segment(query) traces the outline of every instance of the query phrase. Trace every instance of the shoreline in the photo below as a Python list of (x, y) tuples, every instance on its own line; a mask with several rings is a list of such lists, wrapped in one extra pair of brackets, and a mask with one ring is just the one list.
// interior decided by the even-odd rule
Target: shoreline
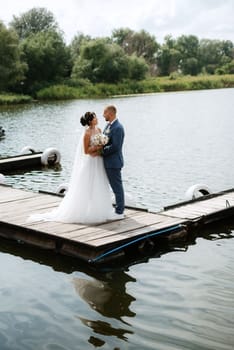
[(129, 81), (116, 84), (107, 84), (103, 83), (95, 84), (87, 84), (86, 86), (78, 87), (73, 87), (63, 84), (52, 85), (39, 91), (33, 96), (18, 94), (4, 92), (0, 93), (0, 106), (9, 106), (44, 101), (51, 101), (98, 98), (108, 98), (128, 97), (141, 96), (158, 93), (169, 92), (177, 92), (192, 91), (205, 90), (229, 88), (234, 88), (234, 74), (227, 75), (193, 76), (176, 77), (178, 78), (168, 77), (163, 77), (151, 78), (141, 81)]

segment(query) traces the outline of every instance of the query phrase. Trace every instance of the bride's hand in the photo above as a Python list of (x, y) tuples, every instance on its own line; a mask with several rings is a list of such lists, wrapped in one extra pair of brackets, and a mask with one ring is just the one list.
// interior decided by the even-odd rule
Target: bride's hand
[(94, 153), (90, 154), (92, 157), (101, 156), (101, 154), (98, 150), (97, 152), (92, 152)]
[(96, 156), (100, 156), (101, 155), (101, 151), (103, 148), (103, 146), (93, 146), (93, 148), (91, 152), (90, 151), (90, 155), (95, 157)]

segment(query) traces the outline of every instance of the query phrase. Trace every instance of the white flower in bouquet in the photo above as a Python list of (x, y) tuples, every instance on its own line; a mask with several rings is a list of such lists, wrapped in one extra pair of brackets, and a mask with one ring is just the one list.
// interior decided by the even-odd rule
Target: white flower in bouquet
[(99, 133), (95, 135), (94, 136), (92, 140), (93, 145), (96, 146), (103, 146), (107, 144), (109, 139), (107, 136), (101, 133)]

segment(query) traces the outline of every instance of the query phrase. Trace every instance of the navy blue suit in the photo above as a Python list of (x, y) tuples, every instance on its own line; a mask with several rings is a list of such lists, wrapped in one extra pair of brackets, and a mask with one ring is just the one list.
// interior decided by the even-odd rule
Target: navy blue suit
[(124, 210), (124, 193), (121, 174), (121, 170), (124, 164), (122, 149), (124, 138), (124, 129), (118, 120), (115, 120), (112, 125), (108, 124), (106, 126), (103, 133), (108, 136), (109, 139), (107, 144), (103, 147), (103, 156), (104, 164), (109, 182), (114, 193), (116, 202), (116, 207), (115, 211), (119, 214), (122, 214)]

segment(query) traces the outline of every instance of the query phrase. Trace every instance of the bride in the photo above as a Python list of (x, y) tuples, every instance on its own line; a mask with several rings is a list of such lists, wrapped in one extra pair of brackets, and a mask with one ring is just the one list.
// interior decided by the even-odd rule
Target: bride
[(95, 113), (91, 112), (86, 112), (80, 119), (81, 124), (86, 128), (79, 142), (76, 153), (75, 159), (67, 193), (57, 208), (51, 212), (32, 215), (28, 221), (42, 220), (49, 221), (55, 221), (67, 223), (96, 224), (104, 222), (112, 219), (114, 213), (113, 209), (109, 184), (103, 163), (103, 158), (99, 155), (105, 140), (100, 128), (97, 127), (98, 120)]

